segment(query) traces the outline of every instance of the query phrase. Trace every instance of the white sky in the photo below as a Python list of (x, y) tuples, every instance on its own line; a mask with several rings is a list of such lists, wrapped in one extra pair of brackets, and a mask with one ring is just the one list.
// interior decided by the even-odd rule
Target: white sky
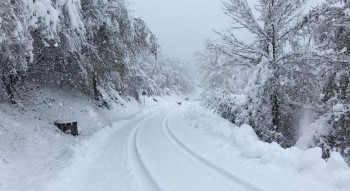
[(203, 49), (204, 41), (209, 38), (217, 38), (217, 36), (212, 30), (223, 31), (229, 26), (229, 20), (223, 12), (221, 0), (128, 0), (130, 3), (130, 7), (134, 12), (135, 16), (143, 18), (149, 26), (150, 28), (157, 36), (164, 52), (166, 55), (178, 57), (189, 60), (193, 60), (193, 52)]
[[(230, 27), (230, 20), (224, 13), (222, 6), (222, 0), (128, 0), (130, 4), (130, 8), (134, 11), (135, 16), (143, 18), (151, 29), (157, 36), (164, 52), (167, 55), (181, 58), (190, 61), (194, 60), (193, 53), (203, 49), (205, 40), (209, 38), (211, 39), (218, 38), (217, 34), (213, 33), (213, 29), (220, 31), (224, 31)], [(317, 5), (325, 0), (308, 0), (308, 7)], [(239, 37), (249, 41), (250, 35), (245, 32), (240, 32)], [(253, 5), (256, 0), (249, 0), (247, 1)]]

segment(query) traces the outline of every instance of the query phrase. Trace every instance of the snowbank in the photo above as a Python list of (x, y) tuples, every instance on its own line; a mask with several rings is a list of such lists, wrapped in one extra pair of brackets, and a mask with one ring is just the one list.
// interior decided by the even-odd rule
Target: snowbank
[[(232, 172), (237, 171), (233, 166), (239, 164), (250, 163), (246, 165), (251, 167), (255, 174), (261, 173), (264, 176), (268, 176), (273, 180), (282, 184), (287, 180), (286, 184), (294, 184), (289, 188), (283, 190), (307, 190), (311, 185), (315, 185), (315, 190), (348, 190), (350, 186), (350, 169), (345, 162), (339, 153), (333, 152), (327, 162), (322, 157), (322, 150), (319, 148), (315, 148), (304, 150), (296, 147), (284, 149), (276, 143), (266, 143), (260, 141), (252, 128), (248, 125), (243, 125), (240, 127), (235, 126), (227, 121), (212, 114), (198, 104), (190, 106), (185, 116), (182, 117), (186, 119), (187, 126), (182, 130), (177, 128), (173, 128), (174, 132), (178, 132), (177, 135), (185, 141), (190, 137), (184, 137), (183, 134), (199, 134), (195, 132), (199, 130), (207, 135), (213, 136), (219, 146), (211, 152), (203, 150), (202, 154), (209, 158), (212, 157), (218, 166), (222, 165), (224, 169), (230, 169), (232, 166)], [(237, 157), (232, 154), (230, 164), (225, 164), (224, 160), (219, 157), (224, 152), (230, 157), (229, 153), (236, 153)], [(263, 190), (280, 190), (278, 186), (274, 185), (275, 188), (268, 188), (266, 183), (262, 183), (262, 186), (258, 185)], [(253, 181), (254, 175), (247, 173), (247, 177)], [(257, 177), (255, 182), (257, 185), (261, 178)], [(195, 151), (202, 149), (193, 147)], [(195, 145), (189, 142), (185, 145)], [(240, 171), (240, 176), (245, 176)], [(209, 151), (209, 145), (205, 148)], [(215, 158), (210, 155), (217, 155)]]

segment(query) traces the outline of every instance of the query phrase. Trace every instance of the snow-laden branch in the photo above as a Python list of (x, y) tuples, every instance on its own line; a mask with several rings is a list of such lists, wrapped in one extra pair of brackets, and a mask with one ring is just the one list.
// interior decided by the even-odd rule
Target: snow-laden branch
[(254, 16), (252, 11), (246, 0), (228, 0), (227, 2), (223, 2), (225, 9), (225, 14), (226, 14), (231, 18), (240, 26), (246, 29), (250, 32), (260, 37), (260, 38), (264, 38), (269, 39), (268, 35), (267, 35), (259, 24)]

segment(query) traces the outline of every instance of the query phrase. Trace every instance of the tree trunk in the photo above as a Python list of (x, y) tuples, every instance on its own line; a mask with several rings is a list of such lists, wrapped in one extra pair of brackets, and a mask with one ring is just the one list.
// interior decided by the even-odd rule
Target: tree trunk
[(7, 74), (3, 75), (3, 84), (4, 82), (6, 92), (9, 97), (10, 101), (12, 104), (16, 104), (14, 92), (15, 88), (14, 89), (15, 82), (15, 78), (16, 78), (14, 74), (6, 75)]
[[(272, 24), (272, 43), (271, 41), (272, 47), (272, 63), (271, 61), (273, 71), (272, 96), (271, 94), (272, 110), (272, 122), (274, 135), (273, 139), (278, 143), (280, 143), (280, 141), (278, 137), (278, 133), (280, 133), (280, 122), (281, 118), (280, 111), (279, 96), (278, 92), (279, 88), (279, 74), (278, 67), (276, 59), (277, 55), (277, 50), (276, 33), (275, 24)], [(274, 9), (275, 3), (276, 2), (272, 1), (272, 7), (270, 8)]]
[[(274, 90), (273, 90), (271, 98), (272, 104), (272, 121), (273, 129), (275, 133), (279, 132), (280, 119), (279, 104), (278, 94), (277, 87), (273, 87)], [(275, 141), (277, 141), (276, 139)]]

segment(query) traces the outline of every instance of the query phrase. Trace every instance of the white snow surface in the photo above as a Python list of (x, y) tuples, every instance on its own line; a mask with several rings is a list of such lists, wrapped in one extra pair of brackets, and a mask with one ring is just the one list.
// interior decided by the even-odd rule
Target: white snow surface
[(191, 105), (187, 111), (182, 112), (178, 112), (169, 119), (169, 124), (174, 124), (175, 120), (181, 118), (186, 119), (179, 124), (170, 128), (178, 139), (199, 157), (204, 159), (217, 168), (229, 175), (234, 180), (250, 186), (251, 190), (264, 190), (268, 191), (279, 190), (323, 190), (327, 191), (344, 190), (348, 190), (350, 185), (350, 170), (339, 153), (334, 152), (331, 157), (327, 162), (321, 158), (322, 153), (320, 148), (314, 148), (305, 151), (296, 147), (284, 149), (276, 143), (269, 144), (259, 141), (252, 127), (245, 125), (238, 127), (210, 113), (198, 105)]
[[(333, 153), (327, 162), (321, 158), (321, 151), (318, 147), (304, 151), (298, 148), (283, 149), (275, 143), (270, 144), (259, 141), (253, 129), (247, 125), (238, 127), (200, 107), (200, 102), (187, 102), (180, 98), (158, 98), (158, 103), (153, 102), (151, 97), (146, 99), (146, 108), (140, 103), (131, 100), (123, 106), (115, 106), (109, 111), (94, 107), (91, 103), (75, 97), (64, 98), (71, 101), (58, 100), (64, 95), (57, 96), (48, 109), (46, 104), (31, 113), (26, 111), (15, 111), (11, 108), (1, 107), (0, 118), (0, 191), (11, 191), (76, 191), (117, 190), (121, 191), (158, 190), (191, 191), (198, 190), (205, 191), (224, 190), (291, 191), (315, 190), (326, 191), (348, 190), (350, 186), (350, 169), (338, 153)], [(80, 127), (81, 135), (76, 137), (64, 134), (56, 130), (48, 121), (53, 118), (52, 111), (63, 112), (61, 107), (70, 105), (76, 112), (66, 111), (67, 118), (83, 121)], [(41, 120), (35, 119), (35, 114), (42, 113)], [(181, 106), (175, 103), (181, 101)], [(17, 115), (22, 112), (22, 116)]]

